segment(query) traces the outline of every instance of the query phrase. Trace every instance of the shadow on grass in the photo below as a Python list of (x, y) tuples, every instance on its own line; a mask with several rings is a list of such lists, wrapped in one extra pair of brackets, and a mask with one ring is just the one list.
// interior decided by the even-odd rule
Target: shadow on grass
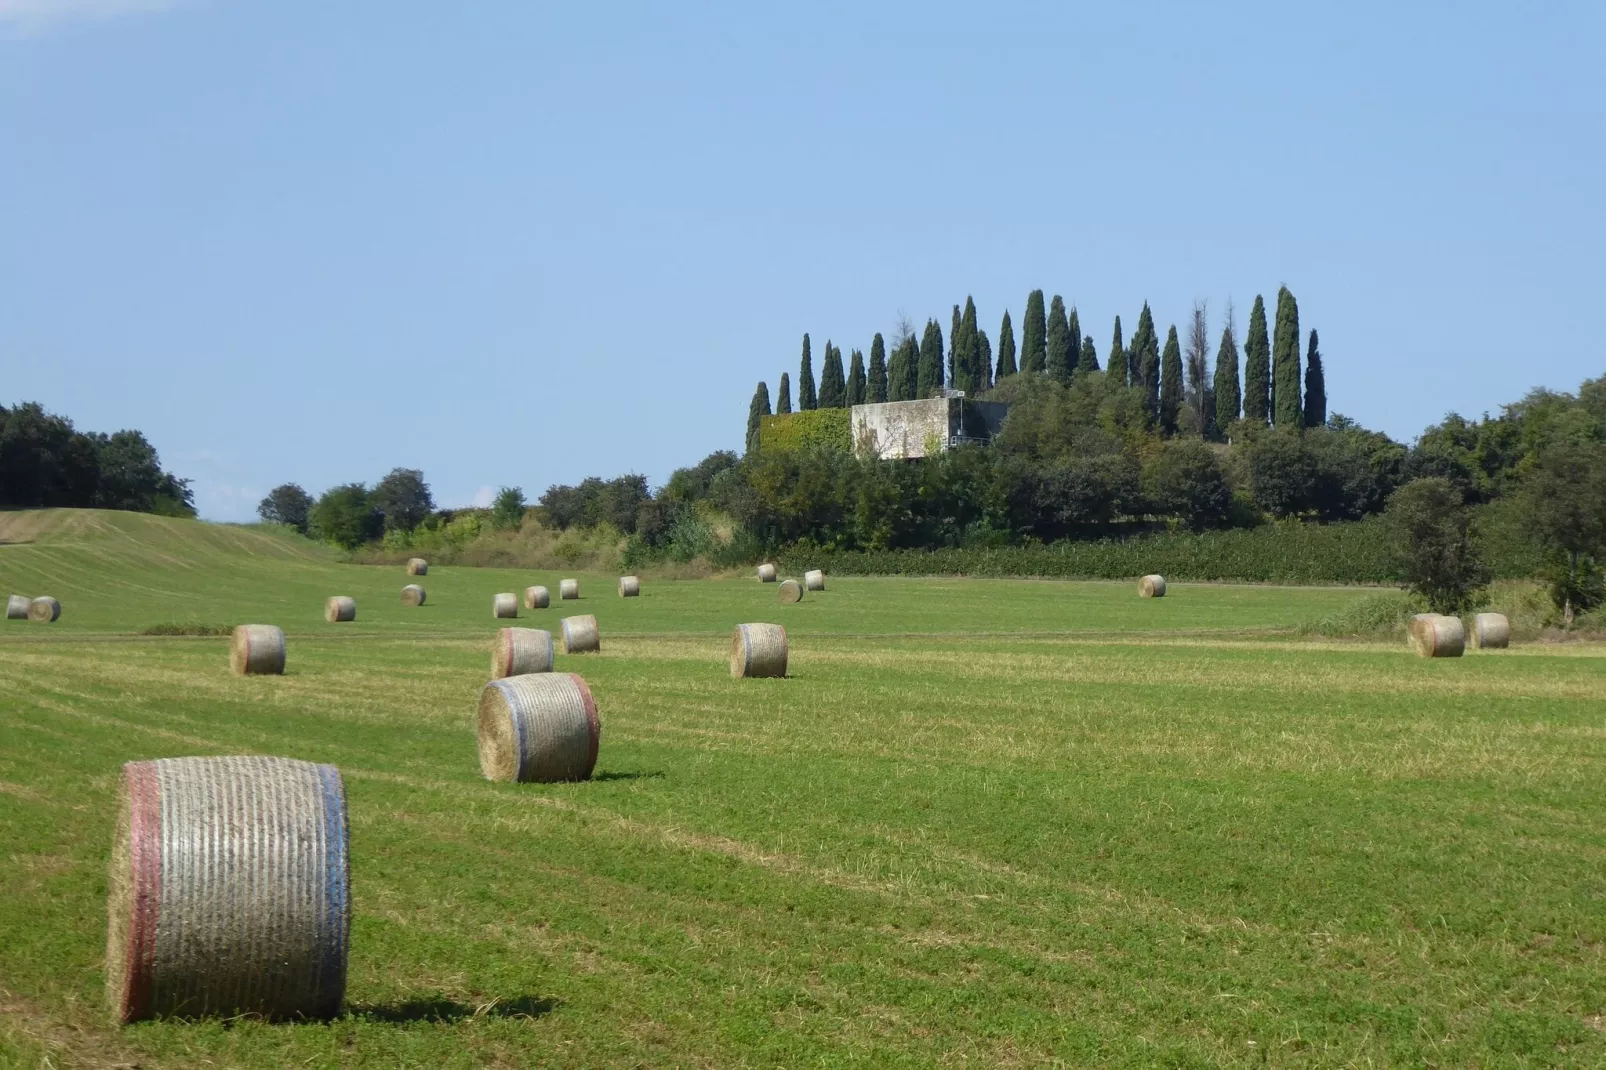
[(417, 1000), (391, 1004), (352, 1006), (349, 1017), (384, 1023), (437, 1022), (451, 1023), (474, 1018), (524, 1018), (537, 1019), (550, 1013), (562, 1004), (555, 998), (525, 996), (472, 1005), (450, 1000)]
[(595, 773), (588, 779), (597, 782), (638, 780), (640, 779), (662, 779), (667, 775), (661, 771), (640, 772), (636, 771), (604, 771)]

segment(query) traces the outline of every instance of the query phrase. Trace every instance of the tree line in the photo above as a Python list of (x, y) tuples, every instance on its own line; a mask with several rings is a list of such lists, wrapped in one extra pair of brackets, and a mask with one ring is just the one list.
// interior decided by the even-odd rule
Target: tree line
[(0, 507), (17, 508), (69, 507), (126, 510), (176, 516), (194, 516), (191, 482), (163, 470), (157, 451), (139, 430), (124, 430), (108, 433), (78, 431), (69, 418), (46, 411), (38, 402), (25, 402), (8, 409), (0, 406)]

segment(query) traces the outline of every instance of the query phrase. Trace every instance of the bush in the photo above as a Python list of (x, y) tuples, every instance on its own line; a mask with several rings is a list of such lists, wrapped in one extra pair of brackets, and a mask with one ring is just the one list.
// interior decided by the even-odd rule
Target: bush
[(525, 509), (525, 498), (521, 487), (502, 487), (493, 502), (491, 518), (493, 529), (503, 531), (516, 531), (522, 525)]
[(1457, 615), (1482, 604), (1482, 593), (1492, 576), (1478, 553), (1471, 514), (1463, 504), (1461, 489), (1441, 476), (1413, 480), (1390, 498), (1386, 519), (1392, 538), (1396, 567), (1405, 583), (1426, 601), (1432, 612)]
[(1196, 438), (1171, 441), (1150, 461), (1143, 474), (1144, 489), (1152, 510), (1157, 514), (1177, 517), (1195, 529), (1218, 525), (1226, 519), (1232, 506), (1232, 491), (1214, 449)]
[(309, 515), (309, 532), (313, 537), (350, 550), (380, 536), (384, 526), (384, 516), (372, 503), (366, 487), (358, 482), (335, 487), (325, 492), (311, 509)]

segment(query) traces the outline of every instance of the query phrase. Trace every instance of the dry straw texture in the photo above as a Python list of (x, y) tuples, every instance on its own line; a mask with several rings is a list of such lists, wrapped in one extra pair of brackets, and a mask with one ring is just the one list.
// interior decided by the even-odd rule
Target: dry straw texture
[(593, 698), (583, 679), (575, 674), (547, 674), (513, 676), (488, 683), (481, 693), (477, 716), (479, 755), (483, 776), (494, 781), (549, 782), (584, 780), (594, 771), (600, 742), (600, 723)]
[(497, 593), (493, 599), (493, 617), (497, 619), (512, 619), (518, 617), (518, 598), (512, 593)]
[(757, 575), (760, 581), (766, 583), (776, 582), (778, 575), (776, 564), (768, 563), (763, 563), (758, 566)]
[(806, 572), (804, 576), (804, 583), (807, 590), (812, 591), (825, 591), (825, 576), (822, 570), (812, 570)]
[(422, 558), (414, 557), (407, 562), (406, 571), (408, 575), (417, 576), (423, 576), (427, 575), (428, 569), (428, 564), (426, 560)]
[(327, 622), (346, 622), (353, 621), (356, 616), (356, 604), (353, 598), (346, 596), (335, 596), (329, 598), (326, 602), (324, 617)]
[(427, 596), (424, 588), (416, 584), (408, 584), (402, 589), (401, 600), (403, 605), (409, 607), (417, 607), (425, 604)]
[(787, 637), (783, 626), (765, 623), (738, 624), (733, 631), (730, 671), (733, 678), (782, 678), (786, 676), (788, 652)]
[(1427, 658), (1462, 657), (1465, 646), (1465, 628), (1460, 618), (1429, 613), (1413, 616), (1409, 624), (1409, 639), (1418, 656)]
[(343, 782), (335, 767), (273, 757), (191, 757), (127, 763), (123, 766), (108, 893), (107, 989), (112, 1016), (124, 1023), (155, 1017), (254, 1014), (271, 1018), (330, 1017), (339, 1012), (345, 986), (349, 919), (347, 828)]
[(497, 679), (522, 675), (552, 672), (554, 665), (554, 642), (550, 631), (521, 628), (501, 628), (498, 633), (493, 649), (491, 677)]
[(600, 652), (600, 638), (597, 621), (594, 615), (582, 615), (562, 619), (560, 623), (565, 653), (571, 654), (589, 652)]
[(619, 594), (621, 598), (638, 597), (640, 593), (640, 582), (637, 576), (624, 576), (619, 579)]
[(1492, 613), (1482, 613), (1475, 616), (1471, 640), (1472, 646), (1476, 649), (1503, 649), (1509, 647), (1510, 639), (1510, 626), (1508, 618), (1504, 614)]
[(797, 581), (789, 579), (780, 583), (778, 593), (780, 602), (787, 604), (800, 602), (804, 595), (804, 589)]
[(61, 606), (58, 600), (49, 596), (40, 596), (31, 600), (28, 611), (28, 619), (33, 622), (44, 623), (54, 622), (59, 618), (61, 611)]
[(13, 595), (8, 597), (6, 619), (28, 619), (31, 601), (27, 596)]
[(530, 586), (525, 589), (523, 605), (527, 609), (544, 609), (550, 607), (550, 591), (544, 586)]
[(1156, 598), (1166, 596), (1166, 580), (1160, 575), (1148, 575), (1140, 578), (1139, 592), (1141, 597), (1147, 598), (1152, 597)]
[(271, 674), (284, 674), (286, 659), (285, 638), (281, 628), (269, 625), (238, 625), (232, 633), (230, 658), (231, 671), (240, 675)]
[(560, 581), (560, 599), (565, 600), (571, 600), (578, 599), (580, 596), (578, 579), (564, 579)]

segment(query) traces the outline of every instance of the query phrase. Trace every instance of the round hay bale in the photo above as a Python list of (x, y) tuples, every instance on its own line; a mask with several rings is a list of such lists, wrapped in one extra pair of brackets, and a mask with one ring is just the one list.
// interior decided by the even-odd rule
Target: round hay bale
[(30, 597), (18, 595), (12, 595), (8, 597), (6, 619), (28, 619), (31, 602)]
[(426, 591), (422, 586), (415, 584), (409, 584), (403, 587), (401, 594), (402, 604), (407, 607), (415, 607), (424, 605), (427, 597)]
[(61, 609), (59, 601), (49, 596), (39, 596), (30, 601), (27, 617), (30, 621), (38, 623), (47, 623), (56, 621), (60, 617)]
[(108, 893), (107, 985), (111, 1014), (122, 1024), (155, 1017), (254, 1014), (274, 1019), (333, 1017), (339, 1011), (345, 987), (350, 909), (345, 798), (341, 776), (335, 767), (276, 757), (188, 757), (126, 763), (122, 769)]
[(1471, 643), (1475, 649), (1502, 649), (1510, 647), (1510, 626), (1508, 618), (1504, 614), (1492, 613), (1475, 614)]
[(544, 674), (515, 676), (487, 683), (480, 697), (477, 717), (479, 756), (483, 776), (496, 781), (548, 783), (589, 779), (595, 767), (600, 740), (600, 722), (591, 692), (579, 674)]
[(271, 674), (284, 674), (286, 659), (285, 637), (281, 629), (270, 625), (239, 625), (234, 629), (231, 640), (230, 667), (233, 672), (240, 675)]
[(730, 672), (733, 678), (785, 678), (787, 669), (788, 646), (785, 628), (780, 625), (764, 623), (737, 624), (733, 632)]
[(493, 599), (493, 617), (497, 619), (513, 619), (518, 617), (518, 598), (512, 593), (497, 593)]
[(428, 564), (426, 560), (418, 557), (413, 557), (407, 562), (406, 569), (407, 574), (413, 576), (423, 576), (427, 575), (428, 569)]
[(825, 576), (822, 570), (811, 570), (804, 573), (804, 582), (805, 588), (809, 591), (825, 591)]
[(777, 567), (772, 563), (763, 563), (758, 566), (757, 573), (758, 579), (764, 583), (769, 583), (776, 582), (778, 577)]
[(1140, 579), (1139, 589), (1140, 597), (1149, 598), (1165, 597), (1166, 592), (1166, 580), (1160, 575), (1147, 575)]
[(621, 598), (639, 597), (640, 591), (640, 582), (637, 576), (624, 576), (619, 579), (619, 594)]
[(531, 674), (552, 672), (554, 665), (554, 642), (550, 631), (522, 628), (501, 628), (493, 648), (491, 677), (495, 679)]
[(1410, 640), (1418, 656), (1427, 658), (1462, 657), (1465, 646), (1465, 629), (1461, 619), (1454, 617), (1430, 613), (1413, 616), (1409, 625)]
[(525, 589), (523, 605), (527, 609), (544, 609), (550, 606), (550, 592), (546, 586), (530, 586)]
[(575, 600), (580, 598), (579, 583), (577, 579), (564, 579), (560, 581), (560, 600)]
[(595, 615), (583, 615), (564, 618), (560, 621), (564, 652), (570, 654), (589, 652), (600, 652), (600, 636)]
[(795, 580), (788, 579), (780, 582), (778, 593), (780, 602), (784, 604), (792, 604), (802, 601), (804, 594), (804, 588)]
[(354, 621), (356, 614), (356, 604), (354, 599), (347, 596), (335, 596), (329, 598), (326, 602), (324, 617), (329, 623)]

